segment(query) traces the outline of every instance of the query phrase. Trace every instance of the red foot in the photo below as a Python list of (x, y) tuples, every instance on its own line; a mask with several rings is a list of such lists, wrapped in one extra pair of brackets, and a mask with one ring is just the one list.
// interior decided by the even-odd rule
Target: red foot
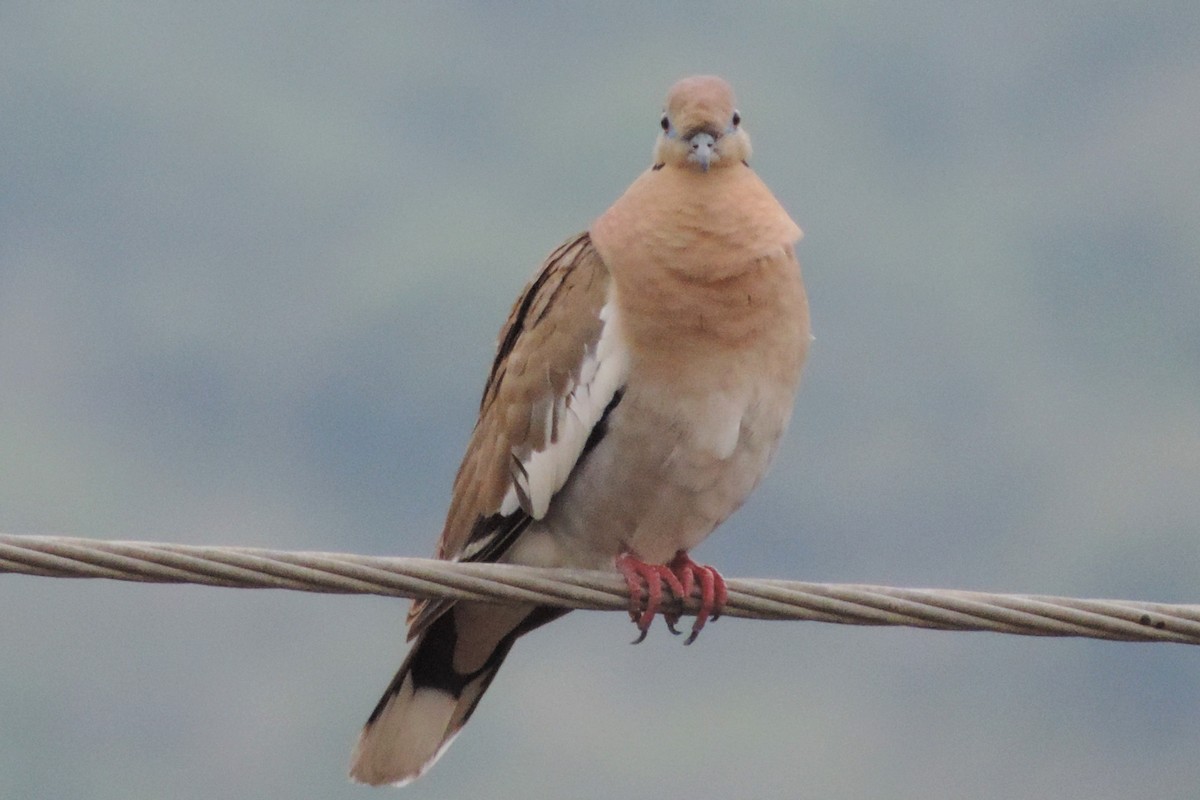
[(656, 565), (648, 564), (638, 559), (632, 553), (624, 552), (616, 560), (616, 566), (625, 578), (629, 590), (630, 600), (629, 614), (639, 629), (641, 635), (632, 643), (637, 644), (644, 640), (655, 615), (660, 609), (662, 598), (662, 586), (664, 581), (676, 597), (684, 597), (682, 584), (667, 565)]
[[(709, 619), (718, 619), (727, 600), (727, 587), (724, 579), (716, 569), (709, 565), (701, 565), (693, 561), (684, 550), (680, 550), (667, 566), (679, 580), (683, 589), (682, 597), (690, 597), (693, 588), (698, 581), (700, 588), (700, 604), (690, 634), (684, 644), (689, 645), (694, 641)], [(677, 618), (668, 620), (668, 624), (676, 622)]]
[[(616, 566), (626, 580), (630, 597), (630, 616), (641, 632), (634, 645), (644, 640), (655, 615), (660, 610), (664, 582), (675, 597), (682, 600), (690, 597), (694, 588), (700, 586), (700, 603), (692, 630), (684, 644), (691, 644), (709, 619), (717, 619), (727, 599), (725, 580), (715, 568), (692, 561), (685, 551), (680, 550), (669, 564), (661, 565), (646, 564), (628, 551), (622, 554), (616, 559)], [(665, 621), (672, 633), (680, 633), (675, 628), (679, 614), (664, 614)]]

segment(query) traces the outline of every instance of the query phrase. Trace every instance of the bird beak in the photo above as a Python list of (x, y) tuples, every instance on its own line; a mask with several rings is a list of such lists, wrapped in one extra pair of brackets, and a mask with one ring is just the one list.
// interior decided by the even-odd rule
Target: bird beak
[(702, 131), (694, 134), (686, 139), (691, 151), (688, 156), (689, 161), (697, 163), (705, 173), (717, 155), (715, 151), (716, 139), (711, 133)]

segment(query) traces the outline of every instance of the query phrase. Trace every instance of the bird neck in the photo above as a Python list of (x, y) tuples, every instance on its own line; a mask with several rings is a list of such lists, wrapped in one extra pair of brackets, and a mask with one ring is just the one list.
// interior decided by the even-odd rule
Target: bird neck
[(761, 258), (769, 258), (798, 241), (802, 234), (769, 190), (748, 166), (740, 164), (705, 173), (669, 165), (643, 173), (630, 187), (592, 226), (590, 234), (599, 253), (613, 274), (659, 266), (698, 282), (725, 281), (753, 267)]

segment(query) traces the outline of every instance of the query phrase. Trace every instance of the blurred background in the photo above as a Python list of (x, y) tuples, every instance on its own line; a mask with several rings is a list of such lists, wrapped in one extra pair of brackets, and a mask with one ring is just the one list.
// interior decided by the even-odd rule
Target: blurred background
[[(769, 478), (749, 503), (696, 553), (728, 574), (1193, 602), (1200, 600), (1200, 14), (1196, 3), (1020, 3), (730, 4), (326, 4), (9, 2), (0, 6), (0, 531), (430, 556), (500, 326), (515, 295), (551, 248), (592, 221), (648, 163), (665, 89), (681, 75), (713, 71), (734, 82), (759, 171), (807, 234), (800, 247), (817, 335), (790, 433)], [(1193, 798), (1200, 781), (1200, 654), (1190, 648), (729, 620), (716, 623), (688, 650), (661, 628), (637, 649), (622, 614), (576, 613), (522, 641), (456, 746), (405, 797)], [(0, 798), (372, 797), (344, 779), (351, 744), (405, 651), (403, 601), (2, 576), (0, 580)]]

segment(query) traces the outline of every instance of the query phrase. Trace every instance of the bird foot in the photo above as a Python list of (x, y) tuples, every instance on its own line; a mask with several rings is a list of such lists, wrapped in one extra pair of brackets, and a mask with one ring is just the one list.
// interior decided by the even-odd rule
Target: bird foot
[[(667, 565), (679, 581), (683, 590), (682, 598), (690, 597), (694, 586), (700, 585), (700, 603), (691, 632), (685, 641), (685, 645), (690, 645), (696, 638), (708, 620), (718, 619), (727, 601), (728, 593), (724, 578), (713, 566), (695, 563), (684, 550), (679, 550), (673, 560)], [(673, 623), (677, 621), (677, 616), (673, 619), (668, 619), (669, 626), (673, 628)]]
[[(616, 560), (616, 566), (623, 576), (629, 589), (630, 601), (629, 614), (641, 633), (633, 643), (637, 644), (644, 640), (654, 617), (661, 610), (664, 583), (677, 600), (688, 599), (697, 585), (700, 589), (700, 604), (690, 633), (684, 644), (691, 644), (709, 619), (717, 619), (727, 599), (727, 591), (724, 579), (715, 568), (695, 562), (681, 549), (668, 564), (647, 564), (630, 552), (623, 552)], [(679, 613), (663, 613), (664, 620), (673, 634), (681, 633), (675, 627), (680, 617)]]
[(664, 582), (676, 597), (684, 597), (683, 585), (667, 565), (647, 564), (629, 552), (625, 552), (616, 558), (616, 566), (625, 579), (629, 592), (629, 611), (631, 619), (639, 629), (640, 634), (633, 644), (637, 644), (644, 640), (655, 615), (660, 611)]

